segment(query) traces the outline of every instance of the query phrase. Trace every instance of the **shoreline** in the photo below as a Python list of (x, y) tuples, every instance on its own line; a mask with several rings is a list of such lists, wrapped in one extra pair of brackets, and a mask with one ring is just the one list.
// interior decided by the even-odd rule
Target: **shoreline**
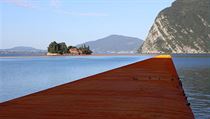
[(0, 58), (26, 58), (41, 57), (81, 57), (79, 56), (83, 57), (86, 56), (84, 57), (97, 56), (142, 56), (153, 55), (155, 54), (93, 54), (91, 55), (57, 55), (51, 56), (45, 55), (41, 55), (27, 56), (0, 56)]
[[(80, 56), (82, 57), (86, 56), (84, 57), (97, 56), (146, 56), (151, 55), (149, 56), (164, 55), (169, 55), (167, 54), (157, 54), (153, 53), (155, 54), (99, 54), (83, 55), (26, 55), (20, 56), (22, 55), (18, 56), (0, 56), (1, 59), (8, 58), (27, 58), (42, 57), (76, 57)], [(210, 53), (201, 54), (197, 53), (199, 54), (189, 54), (181, 53), (183, 54), (179, 53), (181, 54), (168, 54), (172, 56), (172, 57), (176, 56), (174, 57), (181, 57), (192, 56), (196, 56), (194, 57), (199, 56), (205, 56), (210, 57)]]

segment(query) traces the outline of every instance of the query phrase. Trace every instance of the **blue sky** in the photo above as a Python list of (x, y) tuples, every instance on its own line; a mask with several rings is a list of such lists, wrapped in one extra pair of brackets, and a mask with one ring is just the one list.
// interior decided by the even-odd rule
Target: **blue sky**
[(135, 37), (145, 39), (150, 28), (153, 23), (155, 18), (160, 11), (165, 8), (169, 7), (174, 0), (1, 0), (0, 3), (0, 48), (10, 48), (16, 46), (31, 46), (36, 48), (45, 49), (51, 41), (65, 42), (69, 45), (74, 45), (88, 41), (94, 40), (105, 37), (112, 34), (116, 34)]

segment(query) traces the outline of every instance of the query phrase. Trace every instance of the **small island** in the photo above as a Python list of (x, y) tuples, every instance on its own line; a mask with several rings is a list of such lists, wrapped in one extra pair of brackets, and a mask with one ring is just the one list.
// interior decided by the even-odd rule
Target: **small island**
[(89, 47), (90, 46), (86, 46), (85, 44), (78, 48), (74, 46), (67, 46), (65, 42), (58, 43), (55, 41), (54, 41), (50, 43), (48, 47), (48, 51), (47, 55), (50, 56), (66, 55), (91, 55), (92, 53), (92, 52)]

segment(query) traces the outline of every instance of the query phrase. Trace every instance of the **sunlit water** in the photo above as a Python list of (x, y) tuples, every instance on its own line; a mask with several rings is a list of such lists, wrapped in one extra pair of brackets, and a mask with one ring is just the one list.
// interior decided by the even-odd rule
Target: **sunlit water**
[[(79, 79), (85, 77), (119, 67), (132, 63), (146, 59), (152, 56), (102, 56), (79, 56), (77, 57), (39, 57), (11, 58), (0, 58), (0, 102), (2, 102), (36, 92)], [(210, 119), (210, 57), (206, 56), (186, 57), (179, 57), (175, 56), (177, 57), (173, 57), (174, 62), (179, 75), (183, 83), (184, 88), (194, 114), (197, 119)]]

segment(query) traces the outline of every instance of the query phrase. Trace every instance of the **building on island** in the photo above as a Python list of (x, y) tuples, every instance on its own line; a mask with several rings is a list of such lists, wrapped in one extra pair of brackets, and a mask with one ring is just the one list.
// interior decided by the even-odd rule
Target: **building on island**
[(73, 47), (69, 49), (69, 53), (72, 55), (79, 55), (83, 54), (81, 50), (75, 47)]

